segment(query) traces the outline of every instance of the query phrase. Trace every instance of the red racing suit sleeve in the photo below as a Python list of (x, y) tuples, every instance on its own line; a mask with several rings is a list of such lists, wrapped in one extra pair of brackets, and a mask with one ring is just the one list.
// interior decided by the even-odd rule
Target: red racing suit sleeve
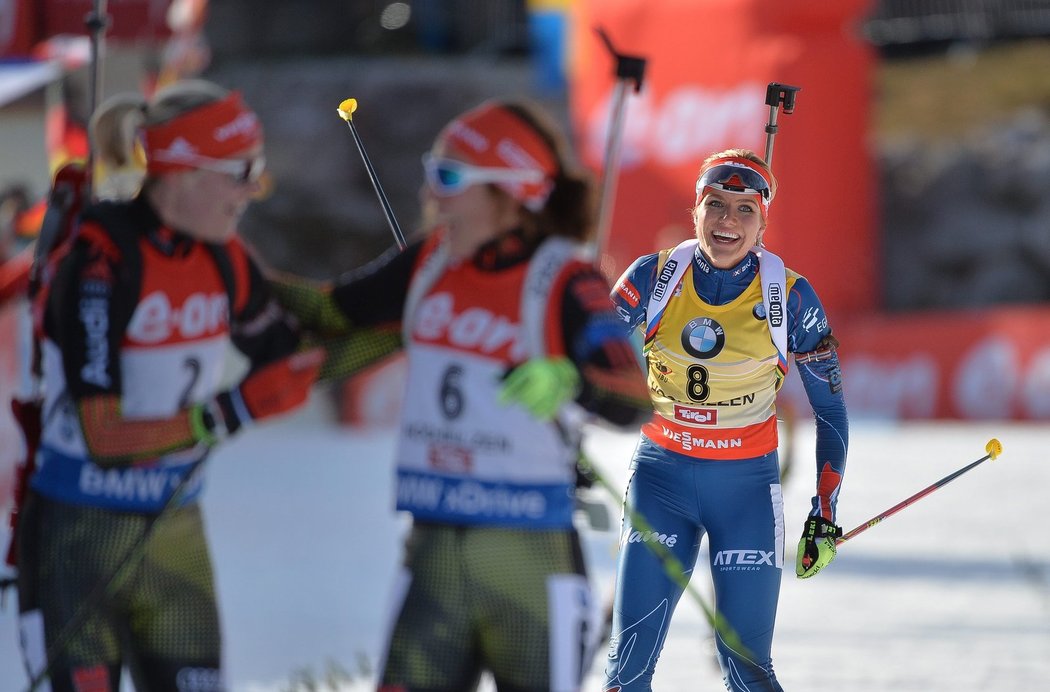
[(344, 275), (334, 282), (318, 282), (286, 274), (276, 273), (268, 277), (275, 294), (281, 305), (294, 316), (305, 333), (306, 342), (323, 346), (327, 354), (318, 379), (329, 380), (350, 377), (399, 351), (403, 346), (400, 327), (409, 285), (423, 245), (421, 241), (412, 244), (402, 252), (391, 251), (358, 269)]

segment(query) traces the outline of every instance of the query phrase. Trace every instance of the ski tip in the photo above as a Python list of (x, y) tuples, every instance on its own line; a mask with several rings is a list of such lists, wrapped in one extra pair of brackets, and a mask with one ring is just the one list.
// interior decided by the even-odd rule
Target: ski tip
[(986, 445), (985, 449), (991, 459), (994, 460), (1002, 453), (1002, 445), (998, 439), (992, 438)]
[(347, 121), (351, 120), (353, 114), (357, 108), (357, 102), (355, 98), (348, 98), (341, 102), (337, 110), (341, 118)]

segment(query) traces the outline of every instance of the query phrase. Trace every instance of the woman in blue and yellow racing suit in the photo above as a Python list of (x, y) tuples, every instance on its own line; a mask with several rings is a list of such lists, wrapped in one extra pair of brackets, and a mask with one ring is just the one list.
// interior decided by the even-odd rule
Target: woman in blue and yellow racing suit
[[(705, 160), (696, 184), (695, 237), (672, 249), (639, 257), (626, 271), (613, 291), (613, 301), (630, 328), (645, 330), (644, 353), (654, 416), (645, 424), (631, 466), (620, 552), (611, 640), (606, 667), (608, 692), (648, 691), (672, 613), (684, 589), (678, 578), (690, 576), (704, 535), (708, 537), (716, 609), (724, 625), (715, 638), (727, 690), (781, 690), (772, 667), (771, 645), (785, 550), (783, 508), (778, 466), (775, 396), (787, 372), (787, 355), (792, 352), (816, 419), (816, 491), (797, 551), (796, 574), (802, 579), (816, 574), (834, 558), (836, 504), (847, 454), (848, 426), (834, 336), (823, 308), (811, 284), (760, 245), (776, 183), (767, 164), (753, 152), (733, 148)], [(665, 566), (668, 552), (682, 567), (684, 575), (671, 574)]]

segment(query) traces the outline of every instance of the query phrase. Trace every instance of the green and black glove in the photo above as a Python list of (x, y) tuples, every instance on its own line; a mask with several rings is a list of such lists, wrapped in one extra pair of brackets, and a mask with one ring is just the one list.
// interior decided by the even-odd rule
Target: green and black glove
[(811, 516), (805, 521), (803, 533), (798, 545), (796, 560), (796, 574), (798, 578), (811, 578), (829, 564), (837, 556), (836, 539), (842, 535), (842, 528), (820, 516)]
[(553, 419), (562, 405), (576, 397), (580, 390), (580, 376), (574, 364), (566, 356), (555, 358), (534, 358), (512, 369), (505, 377), (499, 396), (499, 402), (504, 405), (517, 404), (522, 406), (538, 419), (546, 421)]

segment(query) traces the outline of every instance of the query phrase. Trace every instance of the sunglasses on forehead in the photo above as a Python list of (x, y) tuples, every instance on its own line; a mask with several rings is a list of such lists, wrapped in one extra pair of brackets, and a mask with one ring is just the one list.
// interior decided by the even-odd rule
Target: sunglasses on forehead
[(245, 184), (257, 182), (265, 170), (266, 161), (264, 156), (260, 155), (245, 159), (236, 158), (224, 159), (219, 159), (195, 155), (180, 155), (176, 157), (169, 157), (163, 156), (163, 152), (158, 152), (158, 159), (227, 175), (240, 184)]
[(478, 167), (455, 160), (426, 154), (422, 157), (426, 182), (433, 193), (438, 196), (448, 196), (459, 194), (471, 185), (483, 183), (536, 183), (542, 181), (545, 177), (542, 171), (531, 169), (518, 169), (491, 167)]
[(771, 193), (768, 181), (755, 170), (742, 164), (728, 162), (714, 166), (701, 174), (696, 183), (696, 193), (698, 197), (702, 194), (705, 187), (710, 187), (728, 192), (758, 194), (768, 203)]

